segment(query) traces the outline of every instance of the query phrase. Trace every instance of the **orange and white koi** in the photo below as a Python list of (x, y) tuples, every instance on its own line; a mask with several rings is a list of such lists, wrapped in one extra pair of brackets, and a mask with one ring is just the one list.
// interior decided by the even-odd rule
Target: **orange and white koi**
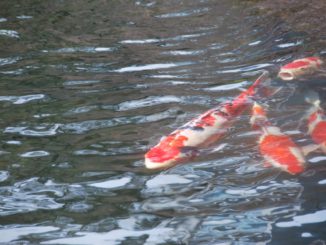
[(321, 150), (325, 153), (326, 153), (326, 119), (324, 110), (321, 108), (320, 104), (320, 100), (318, 94), (315, 92), (310, 91), (306, 95), (306, 101), (311, 104), (312, 104), (312, 108), (310, 110), (308, 114), (308, 132), (314, 142), (319, 145)]
[(318, 57), (305, 57), (307, 58), (298, 59), (291, 62), (281, 67), (280, 71), (279, 71), (278, 75), (282, 80), (289, 81), (298, 78), (303, 75), (310, 74), (316, 71), (320, 68), (323, 63), (323, 61)]
[(280, 128), (272, 125), (267, 118), (266, 113), (263, 107), (257, 103), (254, 103), (252, 110), (252, 115), (250, 119), (250, 123), (255, 129), (259, 129), (261, 131), (261, 135), (258, 142), (259, 144), (259, 150), (261, 154), (265, 160), (267, 165), (270, 165), (283, 170), (291, 174), (298, 174), (304, 171), (306, 163), (303, 151), (299, 146), (297, 146), (289, 136), (281, 132)]
[(238, 116), (250, 105), (251, 101), (250, 97), (255, 95), (257, 87), (264, 81), (269, 80), (269, 72), (264, 72), (250, 87), (230, 102), (224, 103), (204, 113), (188, 122), (165, 137), (145, 154), (145, 166), (150, 169), (157, 169), (166, 168), (188, 160), (198, 155), (199, 154), (198, 150), (203, 147), (206, 147), (215, 142), (224, 135), (228, 128), (232, 123), (236, 116)]

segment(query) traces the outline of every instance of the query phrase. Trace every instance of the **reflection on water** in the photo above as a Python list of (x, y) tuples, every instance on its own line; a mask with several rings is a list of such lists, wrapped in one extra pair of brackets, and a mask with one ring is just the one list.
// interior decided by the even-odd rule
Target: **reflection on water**
[[(7, 244), (302, 244), (325, 243), (325, 156), (318, 152), (308, 156), (309, 168), (301, 176), (292, 176), (264, 167), (256, 148), (257, 135), (248, 125), (249, 114), (242, 115), (223, 140), (190, 163), (163, 171), (154, 172), (144, 169), (143, 154), (162, 137), (195, 116), (212, 107), (233, 97), (249, 85), (265, 69), (269, 70), (274, 78), (278, 65), (299, 57), (313, 54), (322, 55), (326, 52), (320, 43), (302, 32), (288, 31), (288, 26), (277, 19), (265, 19), (253, 14), (252, 4), (232, 0), (182, 1), (175, 0), (161, 1), (132, 0), (128, 1), (22, 1), (18, 4), (12, 1), (2, 0), (0, 4), (0, 107), (1, 111), (0, 130), (1, 139), (0, 164), (0, 243)], [(324, 77), (313, 77), (307, 82), (285, 84), (273, 78), (273, 86), (282, 88), (272, 99), (261, 99), (268, 106), (270, 119), (302, 145), (311, 143), (302, 119), (308, 107), (301, 97), (307, 88), (316, 90), (325, 98)]]

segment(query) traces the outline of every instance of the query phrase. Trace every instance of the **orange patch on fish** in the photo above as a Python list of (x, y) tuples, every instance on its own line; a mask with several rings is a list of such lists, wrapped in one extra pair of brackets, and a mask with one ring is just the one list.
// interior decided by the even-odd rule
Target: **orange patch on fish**
[(184, 142), (188, 139), (187, 138), (186, 136), (179, 135), (177, 136), (173, 135), (169, 135), (164, 139), (160, 142), (160, 144), (154, 147), (149, 151), (146, 153), (145, 157), (153, 161), (158, 163), (173, 159), (178, 156), (180, 152), (180, 148), (184, 146)]
[(308, 61), (298, 60), (300, 61), (295, 61), (283, 66), (283, 67), (281, 68), (286, 69), (301, 68), (306, 67), (310, 65), (310, 62)]
[(214, 126), (216, 119), (212, 114), (213, 113), (210, 113), (208, 114), (203, 117), (202, 117), (200, 122), (195, 125), (198, 127), (213, 126)]
[(312, 132), (311, 131), (311, 136), (314, 141), (318, 144), (322, 144), (322, 143), (326, 142), (326, 121), (321, 121), (317, 123), (316, 124)]
[(264, 158), (268, 164), (281, 169), (291, 174), (297, 174), (302, 172), (305, 168), (305, 161), (303, 153), (300, 148), (296, 145), (288, 135), (282, 133), (279, 128), (271, 125), (266, 116), (266, 113), (263, 107), (256, 102), (255, 101), (252, 111), (252, 115), (250, 119), (250, 123), (254, 129), (258, 129), (262, 132), (259, 141), (259, 150), (261, 154)]

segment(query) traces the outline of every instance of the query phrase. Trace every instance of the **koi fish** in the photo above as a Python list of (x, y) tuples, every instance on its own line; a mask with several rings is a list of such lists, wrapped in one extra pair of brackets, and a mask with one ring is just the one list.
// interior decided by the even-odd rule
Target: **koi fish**
[(278, 75), (282, 80), (289, 81), (299, 77), (303, 75), (310, 74), (319, 69), (323, 62), (319, 57), (308, 57), (304, 58), (295, 60), (290, 63), (283, 66), (281, 68), (278, 74)]
[(215, 142), (223, 136), (232, 123), (234, 118), (238, 116), (249, 106), (251, 102), (250, 97), (254, 96), (259, 85), (264, 81), (269, 80), (269, 74), (266, 70), (248, 89), (243, 92), (230, 102), (227, 102), (205, 112), (177, 129), (167, 136), (162, 138), (160, 142), (149, 150), (145, 155), (145, 166), (150, 169), (159, 169), (166, 168), (191, 159), (199, 154), (199, 149), (210, 145)]
[(326, 153), (326, 122), (325, 113), (321, 107), (320, 106), (320, 100), (318, 94), (315, 92), (310, 91), (306, 95), (306, 101), (311, 104), (312, 104), (312, 108), (310, 110), (308, 114), (308, 133), (311, 137), (314, 142), (319, 145), (321, 150), (325, 153)]
[(291, 174), (298, 174), (304, 171), (306, 162), (305, 160), (304, 153), (300, 147), (295, 144), (291, 138), (287, 135), (281, 132), (280, 128), (272, 125), (266, 116), (266, 112), (262, 106), (255, 102), (252, 109), (252, 115), (250, 119), (250, 122), (253, 127), (261, 131), (261, 135), (258, 142), (259, 144), (259, 150), (261, 154), (265, 160), (266, 166), (273, 166), (287, 172)]

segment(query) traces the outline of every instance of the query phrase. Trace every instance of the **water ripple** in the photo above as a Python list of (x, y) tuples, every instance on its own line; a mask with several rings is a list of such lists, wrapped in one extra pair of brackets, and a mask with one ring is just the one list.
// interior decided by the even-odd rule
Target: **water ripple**
[(173, 41), (182, 41), (199, 37), (205, 36), (211, 34), (210, 32), (205, 32), (201, 33), (187, 34), (179, 35), (174, 37), (166, 38), (156, 38), (142, 39), (124, 40), (120, 41), (121, 44), (150, 44), (162, 42)]
[(72, 109), (66, 112), (65, 115), (70, 115), (77, 114), (86, 113), (99, 108), (100, 107), (95, 105), (93, 106), (83, 106), (75, 108)]
[(17, 31), (11, 30), (0, 30), (0, 36), (4, 36), (14, 38), (19, 38), (19, 33)]
[(105, 180), (105, 181), (88, 184), (88, 186), (100, 188), (112, 189), (113, 188), (120, 188), (125, 186), (129, 183), (130, 183), (132, 179), (130, 176), (126, 176), (121, 178), (116, 178), (109, 180)]
[(158, 121), (165, 119), (167, 119), (175, 116), (177, 112), (178, 111), (174, 109), (170, 109), (168, 110), (163, 112), (150, 115), (143, 116), (125, 117), (119, 117), (111, 119), (103, 120), (92, 120), (80, 122), (73, 123), (69, 123), (62, 126), (62, 129), (71, 133), (75, 133), (79, 134), (84, 133), (91, 130), (98, 129), (106, 128), (124, 125), (129, 124), (133, 124), (146, 123)]
[(115, 48), (109, 47), (68, 47), (66, 48), (62, 48), (54, 50), (42, 50), (43, 53), (80, 53), (78, 52), (91, 53), (107, 52), (111, 52), (115, 50)]
[[(122, 102), (116, 105), (104, 105), (100, 107), (103, 109), (111, 109), (117, 111), (125, 111), (137, 109), (159, 105), (172, 103), (191, 104), (201, 105), (205, 105), (208, 103), (210, 103), (211, 99), (209, 96), (181, 96), (179, 97), (171, 95), (164, 95), (160, 96), (150, 96), (145, 98), (134, 100), (133, 100)], [(165, 83), (170, 83), (173, 85), (188, 84), (190, 83), (184, 82), (170, 81)]]
[(54, 239), (54, 240), (42, 242), (42, 244), (70, 244), (89, 245), (94, 244), (94, 241), (96, 241), (96, 244), (108, 244), (117, 245), (129, 238), (135, 238), (143, 240), (142, 237), (146, 237), (145, 240), (144, 245), (149, 245), (162, 244), (162, 242), (172, 240), (170, 237), (173, 237), (174, 233), (172, 228), (158, 228), (153, 229), (140, 231), (136, 231), (123, 229), (116, 229), (109, 232), (102, 233), (90, 232), (77, 232), (75, 237)]
[(49, 152), (41, 150), (37, 151), (34, 151), (26, 152), (19, 155), (24, 158), (29, 158), (42, 157), (49, 156), (50, 154)]
[(6, 181), (9, 177), (10, 175), (8, 171), (0, 171), (0, 182)]
[(254, 71), (262, 69), (267, 67), (271, 67), (275, 65), (274, 64), (268, 63), (264, 63), (262, 64), (258, 64), (249, 66), (245, 66), (237, 68), (231, 69), (218, 70), (217, 73), (223, 74), (230, 73), (238, 73), (250, 71)]
[(157, 105), (168, 103), (175, 103), (181, 102), (181, 99), (175, 96), (170, 96), (166, 95), (168, 96), (152, 96), (142, 99), (137, 100), (127, 101), (121, 103), (116, 106), (116, 110), (121, 111), (123, 111), (135, 109)]
[(63, 196), (63, 189), (59, 188), (48, 187), (40, 183), (37, 178), (32, 178), (30, 179), (18, 182), (11, 186), (4, 186), (0, 187), (0, 216), (5, 216), (13, 214), (30, 212), (37, 210), (52, 210), (60, 208), (64, 206), (64, 204), (58, 203), (54, 200), (54, 198), (49, 196), (47, 193), (52, 193), (57, 196)]
[(310, 161), (308, 162), (315, 163), (321, 162), (326, 160), (326, 156), (318, 156), (314, 157), (308, 160)]
[(32, 19), (33, 17), (34, 16), (24, 15), (20, 15), (15, 18), (22, 20)]
[(4, 66), (5, 65), (17, 63), (17, 61), (21, 60), (21, 57), (9, 57), (7, 58), (0, 58), (0, 66)]
[(1, 88), (0, 105), (1, 110), (0, 187), (0, 243), (9, 244), (219, 244), (288, 244), (309, 243), (324, 237), (325, 208), (325, 156), (318, 151), (308, 158), (310, 166), (304, 174), (295, 177), (271, 168), (265, 168), (257, 151), (256, 136), (248, 123), (248, 111), (232, 126), (220, 143), (202, 151), (199, 157), (170, 169), (152, 171), (145, 168), (143, 156), (149, 146), (154, 145), (163, 132), (170, 132), (192, 117), (218, 103), (235, 96), (263, 69), (271, 70), (272, 86), (284, 88), (271, 99), (262, 99), (268, 108), (269, 117), (302, 145), (312, 141), (301, 126), (296, 131), (298, 119), (309, 106), (302, 99), (305, 86), (319, 91), (324, 100), (324, 88), (314, 87), (314, 76), (309, 77), (309, 84), (297, 83), (285, 84), (280, 82), (275, 73), (277, 67), (303, 55), (326, 54), (322, 39), (297, 32), (280, 19), (265, 18), (252, 8), (259, 1), (212, 1), (208, 0), (168, 1), (147, 0), (113, 1), (92, 0), (76, 1), (53, 1), (50, 11), (41, 11), (49, 7), (46, 1), (40, 1), (31, 9), (28, 3), (20, 2), (21, 8), (15, 8), (15, 1), (3, 0), (0, 5), (8, 6), (6, 15), (0, 17), (1, 56), (0, 61)]
[(120, 73), (129, 72), (133, 72), (151, 70), (155, 70), (171, 68), (177, 67), (191, 65), (195, 63), (193, 62), (174, 62), (176, 63), (171, 63), (151, 64), (141, 65), (125, 67), (114, 70), (112, 71)]
[(318, 210), (320, 211), (316, 211), (316, 212), (303, 215), (298, 215), (293, 217), (292, 220), (293, 221), (288, 221), (280, 222), (276, 223), (276, 226), (279, 227), (283, 228), (286, 227), (293, 227), (297, 226), (299, 227), (305, 224), (318, 223), (325, 222), (326, 220), (326, 210)]
[(13, 103), (14, 104), (23, 104), (36, 100), (42, 100), (46, 98), (46, 95), (42, 94), (30, 94), (32, 95), (16, 96), (0, 96), (0, 101), (8, 101)]
[(298, 41), (294, 42), (286, 43), (278, 44), (277, 47), (282, 48), (287, 48), (292, 47), (299, 46), (303, 44), (303, 41)]
[(25, 126), (21, 127), (19, 126), (13, 127), (9, 127), (5, 128), (4, 133), (17, 133), (21, 135), (38, 137), (53, 136), (57, 134), (59, 129), (62, 125), (63, 124), (53, 124), (55, 125), (49, 124), (43, 124), (35, 127), (35, 129), (29, 129)]
[(198, 9), (193, 9), (186, 11), (177, 12), (164, 14), (158, 15), (157, 15), (154, 17), (161, 18), (171, 18), (182, 17), (186, 17), (195, 15), (204, 13), (209, 11), (209, 8), (202, 8)]
[(140, 39), (138, 40), (126, 40), (120, 41), (120, 43), (125, 44), (148, 44), (155, 43), (163, 41), (163, 39)]
[(242, 82), (236, 83), (231, 84), (221, 85), (216, 86), (207, 88), (205, 88), (202, 90), (209, 91), (226, 91), (235, 89), (239, 89), (244, 87), (248, 85), (248, 82), (246, 81)]
[(99, 80), (73, 80), (71, 81), (67, 81), (63, 83), (63, 85), (68, 86), (74, 86), (78, 85), (76, 86), (83, 85), (89, 85), (96, 84), (102, 82)]
[(15, 140), (9, 140), (11, 141), (7, 141), (4, 143), (11, 145), (20, 145), (23, 143), (21, 141)]
[(207, 51), (204, 50), (176, 50), (172, 51), (166, 51), (161, 53), (165, 55), (180, 56), (194, 56), (201, 55)]
[(3, 232), (1, 236), (0, 237), (0, 243), (7, 244), (16, 240), (20, 239), (24, 236), (28, 236), (37, 234), (50, 232), (59, 230), (61, 228), (50, 226), (38, 226), (32, 225), (34, 226), (9, 226), (1, 228), (2, 232)]
[(185, 178), (179, 175), (173, 174), (169, 174), (164, 175), (160, 175), (156, 176), (152, 179), (146, 182), (146, 187), (149, 188), (155, 188), (160, 187), (165, 185), (174, 184), (184, 184), (191, 183), (192, 181), (192, 180)]
[(131, 154), (140, 153), (144, 152), (147, 148), (147, 147), (141, 145), (138, 145), (134, 146), (118, 147), (114, 147), (104, 150), (86, 149), (82, 149), (74, 151), (74, 155), (81, 156), (89, 156), (93, 155), (104, 156), (116, 156), (121, 155), (125, 156), (127, 154)]

